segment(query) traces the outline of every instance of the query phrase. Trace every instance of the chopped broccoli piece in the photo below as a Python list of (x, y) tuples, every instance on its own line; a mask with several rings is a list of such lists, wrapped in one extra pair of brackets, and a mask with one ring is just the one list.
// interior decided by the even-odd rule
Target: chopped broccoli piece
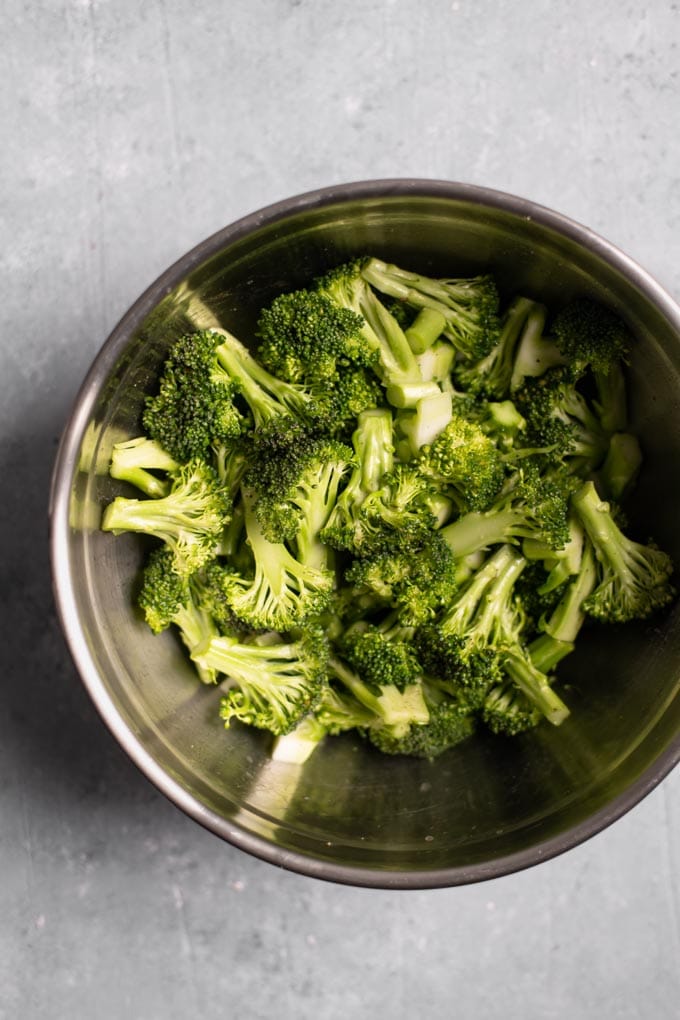
[(356, 260), (335, 268), (316, 281), (317, 291), (335, 306), (353, 313), (363, 321), (362, 336), (375, 357), (375, 367), (384, 385), (421, 381), (418, 363), (400, 324), (395, 317), (373, 292), (362, 275), (362, 260)]
[(366, 497), (380, 488), (383, 478), (393, 467), (394, 445), (391, 412), (387, 409), (376, 409), (361, 412), (352, 439), (354, 450), (353, 466), (347, 485), (340, 494), (321, 533), (321, 540), (338, 549), (344, 549), (355, 552), (360, 552), (368, 538), (367, 529), (361, 510)]
[[(147, 623), (154, 633), (160, 633), (174, 623), (179, 630), (182, 640), (190, 652), (217, 633), (217, 629), (211, 616), (203, 607), (201, 597), (202, 581), (197, 576), (187, 577), (174, 573), (172, 552), (166, 547), (158, 547), (150, 553), (143, 572), (141, 588), (138, 595), (138, 604), (143, 611)], [(216, 679), (215, 670), (195, 665), (202, 683), (214, 683)]]
[(248, 579), (233, 574), (227, 581), (227, 600), (235, 616), (256, 630), (286, 631), (320, 615), (329, 604), (334, 586), (334, 575), (328, 570), (302, 564), (283, 543), (268, 541), (257, 518), (253, 493), (243, 489), (246, 534), (254, 560), (254, 577)]
[(321, 637), (310, 632), (298, 640), (261, 644), (239, 643), (238, 639), (222, 635), (213, 637), (193, 651), (192, 657), (201, 667), (215, 670), (229, 679), (223, 686), (225, 693), (221, 700), (220, 714), (227, 727), (233, 718), (278, 735), (291, 732), (320, 701), (326, 680), (326, 645)]
[(573, 498), (573, 505), (594, 548), (597, 566), (597, 580), (595, 588), (583, 604), (587, 613), (603, 622), (623, 622), (647, 617), (670, 602), (674, 595), (671, 579), (673, 565), (669, 556), (652, 544), (644, 545), (625, 537), (612, 515), (612, 508), (608, 502), (601, 500), (592, 481), (584, 483)]
[(505, 477), (505, 467), (500, 453), (493, 440), (486, 435), (480, 426), (456, 415), (431, 444), (421, 448), (418, 464), (421, 471), (444, 487), (456, 502), (461, 510), (482, 510), (488, 507), (499, 494)]
[(377, 350), (367, 340), (363, 332), (364, 321), (362, 315), (349, 308), (340, 306), (319, 291), (306, 289), (281, 294), (261, 313), (258, 325), (258, 334), (261, 340), (257, 355), (267, 369), (279, 378), (293, 383), (317, 380), (334, 380), (343, 373), (347, 365), (368, 366), (376, 362)]
[(406, 625), (418, 626), (433, 618), (440, 609), (451, 601), (458, 587), (456, 562), (447, 544), (438, 532), (433, 532), (420, 546), (389, 550), (355, 560), (346, 571), (345, 579), (355, 590), (356, 594), (371, 593), (379, 598), (383, 604), (398, 609), (401, 621)]
[(513, 370), (515, 349), (529, 318), (538, 311), (539, 317), (544, 318), (544, 309), (528, 298), (518, 297), (513, 300), (502, 319), (500, 331), (496, 342), (482, 359), (473, 362), (466, 360), (461, 361), (453, 368), (456, 381), (466, 392), (491, 398), (501, 399), (508, 393)]
[[(176, 471), (179, 465), (156, 441), (141, 436), (114, 445), (111, 456), (110, 475), (115, 479), (129, 482), (150, 497), (155, 498), (166, 496), (170, 490), (171, 484), (166, 473)], [(152, 472), (163, 471), (167, 477), (160, 478)]]
[(102, 529), (117, 534), (127, 531), (139, 532), (156, 537), (167, 543), (173, 554), (173, 569), (178, 573), (186, 575), (193, 573), (211, 558), (224, 525), (229, 519), (232, 505), (229, 493), (220, 485), (214, 472), (206, 463), (194, 460), (180, 467), (174, 475), (170, 492), (165, 496), (155, 499), (140, 500), (117, 497), (107, 507), (103, 516)]
[(498, 307), (499, 299), (495, 283), (491, 277), (484, 275), (467, 279), (436, 279), (406, 271), (371, 257), (364, 264), (362, 270), (364, 278), (380, 292), (399, 299), (416, 308), (429, 308), (440, 312), (446, 323), (444, 334), (465, 357), (478, 358), (486, 355), (498, 337), (499, 327)]
[(586, 298), (578, 298), (570, 302), (558, 312), (553, 321), (551, 331), (555, 344), (570, 366), (580, 374), (587, 368), (606, 374), (612, 365), (627, 357), (632, 340), (629, 330), (620, 318), (604, 305)]
[(339, 659), (331, 656), (329, 663), (331, 675), (345, 687), (356, 700), (380, 719), (380, 725), (388, 728), (393, 737), (400, 738), (406, 736), (411, 726), (426, 724), (431, 716), (424, 698), (422, 685), (417, 682), (400, 689), (390, 684), (379, 684), (369, 683), (361, 678)]
[(457, 558), (462, 558), (481, 549), (522, 539), (533, 539), (544, 543), (554, 550), (562, 549), (569, 540), (569, 498), (577, 483), (567, 471), (547, 468), (534, 458), (526, 458), (508, 481), (494, 504), (484, 512), (469, 512), (442, 529), (441, 534)]

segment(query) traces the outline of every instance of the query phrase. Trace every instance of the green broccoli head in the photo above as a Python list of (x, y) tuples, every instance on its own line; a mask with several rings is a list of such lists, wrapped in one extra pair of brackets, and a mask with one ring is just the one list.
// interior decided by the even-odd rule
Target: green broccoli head
[(597, 573), (596, 587), (583, 603), (586, 612), (603, 622), (621, 622), (646, 618), (669, 603), (676, 594), (672, 585), (673, 564), (669, 556), (653, 544), (644, 545), (630, 539), (622, 532), (613, 515), (611, 504), (600, 499), (593, 483), (589, 481), (582, 486), (573, 498), (574, 509), (582, 523), (595, 551)]
[(417, 681), (423, 672), (414, 648), (410, 642), (384, 633), (376, 626), (368, 625), (364, 627), (351, 629), (344, 634), (339, 644), (339, 650), (343, 657), (361, 678), (367, 686), (375, 691), (382, 685), (391, 685), (401, 691)]
[(173, 556), (173, 568), (178, 574), (188, 575), (200, 569), (212, 556), (223, 528), (230, 518), (232, 504), (230, 494), (220, 483), (214, 471), (202, 460), (193, 460), (178, 468), (172, 479), (172, 487), (167, 496), (156, 499), (137, 500), (118, 497), (105, 509), (101, 529), (118, 534), (127, 531), (138, 532), (160, 538), (171, 549)]
[(368, 731), (368, 736), (372, 744), (383, 753), (391, 755), (401, 755), (432, 760), (438, 757), (444, 752), (457, 745), (473, 734), (475, 727), (475, 720), (465, 707), (453, 700), (447, 699), (430, 708), (430, 718), (428, 723), (421, 725), (412, 725), (405, 736), (397, 737), (388, 727), (374, 727)]
[(513, 684), (506, 681), (494, 686), (488, 693), (484, 701), (482, 709), (482, 718), (484, 722), (493, 733), (508, 736), (514, 736), (536, 727), (542, 718), (541, 712), (531, 704), (521, 691)]
[(317, 290), (300, 290), (280, 295), (261, 314), (258, 326), (258, 334), (261, 340), (258, 355), (263, 364), (275, 375), (290, 382), (332, 381), (342, 374), (348, 365), (367, 366), (375, 362), (377, 353), (368, 343), (362, 331), (364, 323), (362, 316), (347, 307), (342, 307)]
[(360, 593), (365, 592), (371, 593), (399, 611), (400, 620), (407, 625), (419, 626), (432, 618), (451, 601), (458, 587), (456, 560), (439, 532), (433, 532), (418, 547), (397, 548), (354, 560), (346, 571), (345, 580)]
[(558, 348), (574, 372), (579, 375), (589, 368), (596, 372), (607, 373), (611, 367), (626, 357), (630, 349), (632, 338), (628, 328), (616, 314), (602, 304), (586, 298), (579, 298), (570, 302), (559, 311), (552, 322), (551, 333)]
[(220, 715), (227, 727), (233, 718), (278, 735), (290, 733), (309, 712), (313, 711), (321, 699), (326, 681), (327, 645), (321, 633), (311, 630), (295, 641), (280, 641), (260, 645), (239, 643), (237, 639), (222, 635), (214, 637), (193, 652), (192, 657), (201, 667), (213, 669), (227, 678), (223, 687), (225, 693), (221, 701)]
[(590, 469), (597, 467), (606, 455), (610, 439), (597, 414), (586, 398), (577, 388), (576, 379), (572, 370), (564, 366), (558, 366), (549, 369), (538, 378), (528, 378), (515, 394), (515, 403), (526, 422), (525, 443), (552, 453), (554, 460), (578, 458)]
[(501, 453), (495, 443), (483, 430), (480, 425), (457, 415), (447, 425), (431, 445), (422, 448), (419, 463), (420, 470), (450, 490), (462, 510), (482, 510), (489, 506), (498, 495), (503, 484), (505, 471)]
[(143, 424), (147, 434), (180, 461), (203, 456), (214, 443), (229, 442), (241, 435), (247, 427), (247, 420), (235, 399), (238, 392), (238, 386), (222, 369), (216, 358), (216, 349), (222, 338), (221, 334), (208, 330), (183, 336), (174, 343), (165, 360), (161, 376), (158, 395), (147, 398), (143, 415)]

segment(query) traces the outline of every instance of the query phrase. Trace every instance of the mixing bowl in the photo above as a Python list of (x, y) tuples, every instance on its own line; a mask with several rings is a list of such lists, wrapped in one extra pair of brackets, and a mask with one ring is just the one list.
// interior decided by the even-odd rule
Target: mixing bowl
[(300, 285), (351, 256), (369, 253), (431, 275), (452, 276), (491, 271), (505, 296), (518, 292), (553, 303), (581, 293), (601, 299), (625, 317), (637, 339), (630, 363), (633, 421), (646, 457), (637, 495), (627, 509), (632, 530), (655, 538), (680, 564), (680, 530), (676, 521), (680, 483), (680, 308), (639, 266), (596, 234), (556, 213), (519, 198), (473, 186), (420, 180), (387, 180), (323, 189), (270, 206), (218, 232), (181, 258), (138, 299), (102, 348), (83, 384), (61, 442), (54, 473), (51, 506), (53, 578), (59, 612), (72, 655), (101, 716), (138, 767), (178, 806), (220, 837), (268, 861), (311, 876), (364, 886), (421, 888), (454, 885), (491, 878), (535, 864), (579, 843), (625, 813), (667, 774), (680, 756), (680, 618), (677, 606), (653, 621), (620, 628), (593, 628), (561, 667), (572, 717), (559, 729), (546, 724), (513, 740), (481, 733), (433, 762), (381, 756), (352, 735), (329, 740), (302, 766), (270, 761), (266, 735), (235, 724), (226, 732), (217, 717), (217, 692), (200, 684), (172, 634), (152, 635), (133, 607), (135, 580), (146, 545), (138, 536), (113, 537), (98, 530), (102, 509), (120, 488), (106, 475), (112, 443), (139, 434), (141, 408), (169, 344), (186, 326), (187, 302), (202, 303), (239, 337), (251, 338), (258, 309), (280, 291)]

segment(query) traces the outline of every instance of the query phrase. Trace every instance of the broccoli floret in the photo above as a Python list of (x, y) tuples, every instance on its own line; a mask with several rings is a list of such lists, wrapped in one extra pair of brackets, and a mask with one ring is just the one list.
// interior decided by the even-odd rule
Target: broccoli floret
[(486, 275), (465, 279), (435, 279), (409, 272), (371, 257), (364, 264), (362, 270), (365, 279), (380, 292), (401, 300), (415, 308), (429, 308), (441, 313), (446, 323), (444, 334), (463, 356), (478, 359), (487, 354), (498, 338), (499, 328), (498, 306), (499, 300), (495, 283), (491, 277)]
[[(176, 625), (183, 641), (190, 653), (197, 647), (218, 633), (215, 623), (203, 606), (200, 594), (203, 581), (197, 576), (188, 577), (179, 575), (173, 570), (173, 554), (165, 547), (158, 547), (149, 554), (143, 573), (141, 588), (138, 595), (138, 604), (143, 611), (147, 623), (154, 633), (160, 633), (172, 624)], [(215, 670), (196, 665), (201, 682), (214, 683), (216, 679)]]
[(588, 480), (573, 497), (573, 505), (594, 548), (597, 567), (596, 587), (583, 603), (588, 614), (604, 622), (623, 622), (647, 617), (670, 602), (674, 595), (671, 579), (673, 565), (669, 555), (652, 545), (643, 545), (628, 538), (621, 530), (612, 516), (612, 508), (608, 502), (601, 500), (593, 483)]
[(587, 400), (577, 389), (571, 371), (563, 367), (551, 368), (539, 378), (526, 380), (524, 386), (514, 395), (517, 408), (526, 420), (526, 443), (535, 447), (553, 451), (555, 459), (577, 459), (582, 473), (586, 473), (602, 462), (608, 449), (609, 438), (596, 413), (590, 406)]
[(431, 445), (424, 446), (421, 450), (418, 465), (421, 472), (443, 486), (462, 510), (482, 510), (488, 507), (499, 494), (504, 481), (505, 469), (501, 454), (492, 439), (487, 436), (479, 425), (456, 415), (447, 425)]
[(222, 338), (221, 334), (211, 330), (205, 330), (180, 337), (171, 348), (164, 363), (158, 394), (147, 398), (143, 416), (144, 430), (174, 457), (180, 461), (204, 456), (213, 444), (228, 443), (242, 434), (247, 424), (243, 414), (234, 401), (238, 391), (235, 381), (226, 373), (216, 358), (216, 350)]
[(545, 307), (537, 304), (528, 317), (515, 352), (509, 383), (509, 391), (513, 393), (522, 386), (525, 380), (543, 375), (548, 369), (567, 364), (567, 360), (551, 338), (545, 337), (544, 332), (547, 311)]
[(431, 716), (424, 698), (422, 684), (416, 683), (406, 686), (401, 690), (392, 685), (369, 683), (361, 678), (338, 658), (331, 656), (329, 660), (330, 674), (345, 687), (356, 700), (376, 716), (380, 721), (380, 725), (388, 728), (392, 736), (399, 738), (406, 736), (411, 726), (426, 724)]
[(256, 441), (252, 467), (246, 477), (246, 482), (257, 494), (255, 511), (266, 538), (274, 543), (294, 539), (298, 558), (303, 564), (321, 569), (329, 566), (329, 547), (321, 541), (320, 536), (335, 506), (339, 489), (353, 457), (352, 449), (334, 439), (318, 438), (308, 433), (301, 433), (293, 446), (287, 441), (283, 444), (274, 436), (266, 443)]
[(377, 351), (367, 340), (363, 332), (364, 321), (362, 316), (349, 308), (339, 306), (318, 291), (304, 289), (280, 295), (261, 314), (258, 325), (258, 334), (261, 340), (258, 352), (259, 359), (275, 375), (290, 382), (333, 381), (344, 372), (347, 365), (368, 366), (376, 361)]
[(362, 275), (362, 260), (355, 260), (335, 268), (316, 281), (317, 292), (340, 309), (348, 310), (363, 321), (361, 335), (376, 358), (375, 368), (384, 385), (421, 382), (421, 378), (418, 364), (400, 324), (370, 288)]
[(482, 718), (484, 722), (493, 733), (508, 736), (514, 736), (536, 727), (542, 718), (541, 712), (535, 708), (514, 683), (506, 681), (495, 686), (489, 691), (485, 699), (482, 710)]
[(578, 484), (567, 470), (547, 468), (534, 458), (526, 458), (507, 482), (495, 503), (486, 512), (469, 512), (442, 529), (440, 533), (458, 559), (491, 546), (526, 539), (537, 540), (556, 550), (562, 549), (569, 540), (569, 497)]
[(362, 412), (377, 408), (384, 404), (384, 394), (380, 383), (374, 374), (365, 369), (348, 369), (324, 382), (324, 399), (328, 408), (328, 419), (324, 423), (330, 433), (344, 436), (353, 429), (359, 416)]
[(223, 527), (229, 520), (232, 505), (230, 495), (220, 484), (213, 470), (204, 462), (193, 460), (179, 468), (172, 478), (172, 488), (166, 496), (155, 499), (140, 500), (118, 497), (105, 509), (101, 529), (118, 534), (127, 531), (139, 532), (156, 537), (167, 543), (173, 554), (173, 569), (180, 574), (187, 575), (196, 571), (212, 557)]
[(254, 629), (286, 631), (320, 615), (329, 604), (334, 586), (334, 576), (331, 571), (305, 565), (295, 558), (284, 544), (268, 541), (257, 518), (253, 492), (243, 489), (243, 498), (247, 539), (254, 559), (254, 577), (247, 579), (234, 574), (226, 581), (228, 602), (235, 615)]
[(501, 679), (501, 664), (506, 651), (519, 643), (525, 622), (525, 616), (514, 593), (515, 585), (526, 563), (520, 553), (507, 544), (499, 549), (477, 570), (439, 620), (420, 629), (417, 636), (417, 646), (426, 675), (445, 681), (445, 690), (462, 697), (471, 708), (479, 708), (490, 688)]
[(393, 467), (394, 455), (392, 416), (389, 409), (375, 409), (363, 412), (359, 417), (352, 439), (354, 451), (353, 466), (347, 485), (338, 497), (321, 534), (322, 541), (338, 549), (360, 552), (369, 536), (360, 510), (369, 493), (375, 492), (380, 488), (383, 478)]
[(116, 479), (129, 482), (150, 497), (157, 498), (167, 495), (172, 485), (167, 477), (160, 478), (151, 472), (160, 471), (164, 473), (176, 471), (180, 464), (155, 441), (142, 436), (127, 441), (114, 444), (111, 457), (110, 476)]
[(487, 355), (478, 361), (461, 360), (454, 367), (454, 376), (457, 384), (465, 391), (475, 395), (481, 395), (493, 399), (500, 399), (507, 395), (513, 370), (515, 349), (530, 316), (538, 314), (544, 320), (545, 313), (541, 306), (527, 298), (519, 297), (513, 300), (503, 317), (498, 339)]
[(201, 667), (215, 670), (229, 679), (223, 686), (225, 694), (221, 701), (220, 715), (227, 727), (233, 718), (279, 735), (291, 732), (298, 724), (320, 701), (326, 680), (326, 643), (319, 634), (311, 631), (295, 641), (278, 641), (264, 644), (240, 643), (237, 638), (222, 635), (213, 637), (193, 651), (192, 657)]
[(623, 321), (604, 305), (586, 298), (579, 298), (570, 302), (558, 312), (553, 321), (551, 331), (555, 344), (575, 373), (582, 374), (587, 367), (598, 373), (607, 374), (611, 367), (627, 357), (632, 341), (632, 337)]
[(364, 624), (352, 627), (346, 631), (337, 645), (342, 656), (361, 678), (364, 682), (374, 686), (382, 684), (391, 685), (402, 691), (422, 677), (422, 668), (416, 654), (412, 641), (413, 632), (411, 628), (395, 627), (386, 630), (380, 626)]
[(382, 717), (356, 699), (352, 693), (343, 686), (337, 687), (329, 684), (324, 690), (320, 701), (315, 710), (315, 718), (324, 728), (329, 735), (335, 735), (355, 729), (364, 730), (370, 727), (382, 724)]
[(524, 696), (527, 701), (551, 723), (557, 727), (569, 716), (569, 709), (551, 687), (549, 677), (535, 666), (526, 650), (518, 646), (505, 654), (503, 658), (503, 669)]
[(368, 731), (369, 741), (382, 752), (391, 755), (403, 755), (431, 760), (435, 759), (447, 750), (457, 745), (472, 735), (475, 729), (475, 720), (466, 708), (452, 699), (443, 698), (429, 707), (430, 718), (428, 723), (423, 725), (412, 725), (405, 736), (397, 737), (387, 727), (374, 727)]
[(369, 593), (378, 597), (383, 603), (398, 610), (401, 621), (406, 625), (418, 626), (433, 618), (440, 609), (451, 601), (458, 587), (456, 560), (439, 532), (434, 532), (419, 546), (383, 551), (373, 555), (355, 560), (346, 571), (345, 579), (355, 590), (355, 596)]
[(360, 508), (360, 515), (364, 539), (361, 550), (365, 554), (367, 550), (381, 550), (422, 543), (436, 526), (440, 494), (433, 482), (420, 471), (418, 466), (397, 463), (382, 479), (380, 487), (377, 491), (367, 494)]

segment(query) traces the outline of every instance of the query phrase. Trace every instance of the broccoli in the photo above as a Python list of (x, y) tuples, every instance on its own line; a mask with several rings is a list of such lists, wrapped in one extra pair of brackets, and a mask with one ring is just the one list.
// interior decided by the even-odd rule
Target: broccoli
[(514, 587), (526, 563), (521, 554), (506, 544), (496, 550), (472, 576), (440, 618), (420, 629), (417, 636), (417, 645), (426, 676), (444, 681), (444, 691), (460, 695), (471, 708), (480, 708), (490, 687), (501, 680), (501, 665), (506, 651), (517, 646), (525, 621), (525, 616), (514, 594)]
[(600, 499), (593, 481), (586, 481), (573, 498), (573, 506), (594, 548), (597, 566), (596, 587), (582, 604), (588, 614), (604, 622), (624, 622), (634, 619), (642, 619), (668, 604), (674, 596), (674, 589), (671, 583), (673, 565), (669, 556), (652, 544), (644, 545), (632, 540), (623, 534), (613, 517), (611, 505)]
[(334, 439), (317, 438), (309, 433), (301, 433), (295, 446), (276, 442), (256, 443), (252, 469), (246, 474), (246, 482), (257, 494), (255, 512), (266, 538), (274, 543), (294, 539), (298, 559), (305, 565), (323, 569), (329, 566), (329, 547), (321, 541), (320, 536), (336, 503), (339, 490), (353, 458), (353, 450)]
[(391, 755), (402, 755), (431, 760), (470, 737), (475, 729), (475, 720), (465, 705), (443, 695), (425, 685), (425, 697), (429, 712), (429, 720), (426, 724), (412, 725), (406, 735), (398, 737), (387, 727), (374, 727), (367, 731), (370, 742), (383, 753)]
[(527, 651), (518, 646), (503, 654), (503, 669), (524, 696), (526, 700), (552, 724), (558, 727), (569, 716), (569, 709), (552, 688), (549, 677), (534, 665)]
[(286, 631), (320, 615), (329, 604), (333, 593), (334, 577), (330, 570), (305, 565), (293, 556), (284, 543), (268, 541), (256, 516), (253, 492), (243, 489), (243, 498), (247, 539), (254, 559), (254, 578), (245, 578), (233, 573), (225, 582), (229, 606), (237, 618), (257, 630), (269, 630)]
[(212, 669), (228, 678), (221, 686), (225, 693), (221, 700), (220, 715), (227, 727), (233, 718), (278, 735), (291, 732), (320, 701), (326, 680), (326, 646), (322, 636), (310, 631), (298, 640), (269, 642), (265, 644), (240, 643), (237, 638), (222, 635), (213, 637), (193, 650), (192, 657), (203, 669)]
[(382, 625), (363, 624), (348, 628), (338, 643), (339, 650), (343, 658), (357, 673), (366, 682), (375, 686), (382, 683), (393, 686), (401, 691), (419, 680), (423, 672), (412, 642), (413, 628), (396, 626), (386, 628)]
[(354, 590), (354, 598), (368, 593), (377, 597), (383, 604), (397, 609), (401, 620), (405, 625), (418, 626), (433, 618), (439, 610), (450, 602), (458, 588), (457, 567), (453, 554), (439, 532), (433, 532), (418, 546), (382, 551), (370, 556), (355, 559), (345, 572), (345, 580)]
[(411, 726), (423, 725), (429, 722), (430, 714), (424, 698), (423, 689), (421, 683), (413, 683), (400, 689), (393, 685), (372, 683), (362, 678), (337, 657), (331, 656), (329, 660), (330, 676), (343, 685), (356, 700), (378, 718), (381, 726), (387, 727), (391, 735), (396, 738), (401, 738), (407, 735)]
[(303, 289), (279, 295), (270, 306), (262, 311), (258, 324), (258, 334), (261, 341), (258, 351), (258, 356), (263, 365), (278, 378), (294, 383), (318, 380), (333, 382), (345, 372), (347, 366), (371, 366), (377, 358), (377, 349), (368, 342), (363, 332), (364, 323), (363, 316), (349, 308), (338, 305), (319, 291)]
[(577, 389), (571, 371), (563, 366), (550, 369), (537, 379), (527, 379), (522, 388), (515, 393), (515, 403), (526, 422), (526, 443), (554, 453), (555, 459), (577, 459), (580, 473), (584, 474), (599, 465), (607, 453), (609, 438), (594, 409), (590, 407), (587, 399)]
[(455, 415), (433, 442), (421, 449), (418, 464), (420, 471), (444, 487), (446, 492), (450, 494), (461, 510), (482, 510), (487, 508), (499, 494), (505, 477), (505, 468), (501, 454), (492, 439), (487, 436), (479, 425)]
[(348, 310), (363, 321), (361, 334), (370, 350), (374, 353), (374, 368), (385, 386), (408, 383), (420, 383), (422, 379), (416, 358), (397, 319), (379, 299), (367, 283), (362, 274), (362, 260), (356, 260), (335, 268), (316, 281), (317, 292), (339, 309)]
[(133, 439), (115, 444), (112, 451), (110, 469), (110, 476), (116, 479), (129, 482), (150, 497), (155, 498), (166, 496), (172, 485), (167, 477), (160, 478), (152, 472), (158, 471), (166, 473), (176, 471), (179, 465), (156, 441), (141, 436)]
[(518, 687), (512, 681), (504, 681), (493, 687), (486, 696), (482, 709), (482, 718), (487, 727), (495, 734), (507, 736), (514, 736), (536, 727), (542, 718), (542, 713), (529, 701)]
[(205, 456), (213, 444), (227, 443), (237, 438), (246, 430), (245, 416), (235, 402), (238, 388), (232, 379), (224, 370), (216, 358), (216, 350), (222, 335), (210, 329), (182, 336), (174, 343), (164, 363), (157, 395), (147, 398), (142, 420), (145, 432), (179, 461)]
[(468, 512), (442, 529), (440, 533), (458, 559), (482, 549), (522, 539), (533, 539), (544, 543), (554, 550), (562, 549), (569, 540), (569, 499), (576, 483), (566, 470), (545, 468), (537, 458), (526, 458), (507, 482), (497, 500), (484, 512)]
[(508, 393), (513, 372), (515, 349), (520, 338), (537, 315), (540, 322), (544, 321), (545, 311), (541, 306), (527, 298), (519, 297), (513, 300), (503, 317), (497, 341), (487, 354), (478, 361), (461, 360), (454, 368), (455, 379), (465, 392), (490, 398), (502, 398)]
[(113, 445), (110, 477), (137, 487), (146, 499), (115, 498), (104, 511), (102, 528), (115, 533), (135, 531), (160, 540), (146, 560), (137, 602), (153, 632), (176, 628), (203, 682), (218, 684), (224, 725), (235, 719), (272, 733), (274, 760), (300, 766), (327, 737), (353, 731), (383, 754), (433, 759), (483, 726), (510, 737), (547, 721), (558, 726), (570, 712), (553, 686), (589, 619), (616, 622), (645, 617), (673, 598), (671, 559), (655, 547), (630, 540), (620, 501), (634, 485), (643, 459), (638, 441), (629, 428), (625, 368), (632, 337), (615, 313), (585, 298), (569, 301), (552, 317), (540, 301), (519, 295), (500, 310), (497, 288), (489, 276), (438, 280), (368, 257), (347, 262), (298, 290), (277, 296), (259, 314), (251, 348), (225, 330), (199, 296), (189, 294), (184, 318), (196, 332), (179, 335), (161, 367), (157, 392), (145, 399), (142, 434)]
[(575, 380), (590, 371), (602, 381), (611, 373), (620, 371), (620, 361), (625, 358), (630, 346), (631, 338), (625, 326), (619, 318), (603, 305), (584, 298), (577, 298), (565, 305), (555, 317), (548, 335), (543, 334), (546, 316), (546, 309), (537, 305), (537, 314), (528, 322), (516, 351), (509, 386), (511, 393), (521, 387), (528, 378), (540, 377), (552, 367), (567, 366)]
[(380, 488), (384, 475), (393, 468), (394, 456), (392, 415), (389, 409), (376, 409), (361, 412), (352, 439), (354, 450), (353, 466), (347, 485), (340, 494), (321, 533), (321, 540), (335, 548), (360, 552), (367, 538), (367, 529), (361, 513), (362, 506), (369, 493), (375, 492)]
[[(211, 615), (203, 608), (201, 598), (202, 581), (196, 574), (189, 577), (179, 575), (174, 571), (172, 553), (164, 546), (152, 550), (147, 559), (138, 596), (138, 604), (143, 611), (147, 623), (154, 633), (160, 633), (174, 623), (179, 630), (182, 640), (190, 652), (217, 633), (217, 629)], [(216, 671), (196, 665), (202, 683), (215, 683)]]
[(461, 354), (469, 358), (477, 359), (486, 355), (497, 340), (499, 332), (498, 295), (495, 283), (490, 276), (484, 275), (467, 279), (435, 279), (409, 272), (371, 257), (363, 265), (362, 274), (369, 283), (382, 293), (396, 298), (415, 308), (428, 308), (439, 312), (445, 321), (444, 334)]
[(398, 463), (392, 469), (383, 475), (379, 489), (366, 495), (359, 510), (363, 540), (360, 552), (365, 555), (367, 549), (375, 551), (422, 543), (435, 528), (440, 500), (440, 494), (436, 486), (415, 465)]
[(102, 529), (117, 534), (127, 531), (139, 532), (156, 537), (167, 543), (173, 554), (173, 569), (180, 574), (187, 575), (196, 571), (212, 557), (221, 532), (231, 513), (232, 502), (228, 492), (220, 485), (215, 473), (205, 462), (194, 460), (178, 468), (172, 479), (172, 487), (167, 495), (156, 499), (140, 500), (118, 496), (107, 506), (102, 519)]
[(556, 346), (571, 367), (580, 375), (588, 367), (596, 373), (607, 374), (613, 365), (627, 357), (632, 341), (631, 335), (622, 320), (606, 306), (587, 298), (578, 298), (571, 301), (560, 310), (554, 318), (551, 331)]

